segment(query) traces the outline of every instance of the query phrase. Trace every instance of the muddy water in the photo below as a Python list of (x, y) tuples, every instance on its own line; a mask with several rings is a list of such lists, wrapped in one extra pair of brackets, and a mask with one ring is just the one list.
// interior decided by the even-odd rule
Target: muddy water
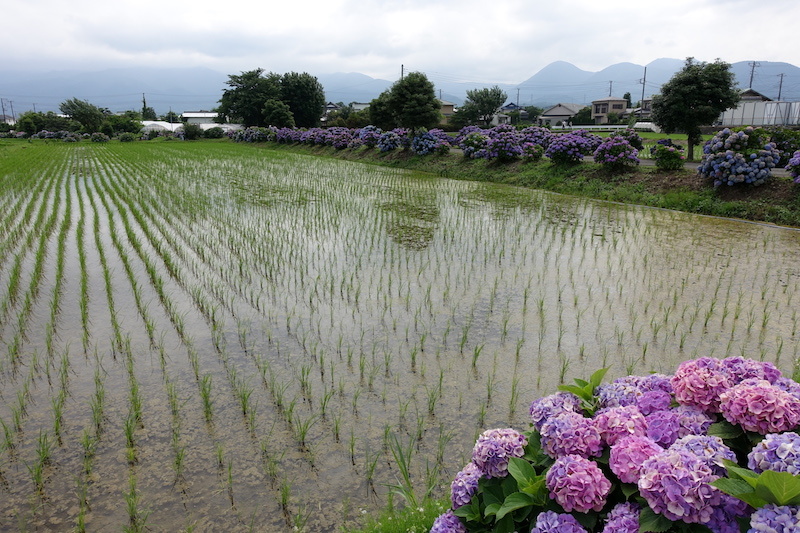
[[(613, 376), (671, 369), (691, 357), (740, 355), (773, 361), (789, 374), (797, 354), (798, 233), (793, 230), (570, 198), (502, 186), (452, 181), (394, 170), (268, 152), (232, 144), (136, 144), (95, 146), (31, 145), (42, 152), (0, 179), (5, 202), (25, 204), (4, 219), (0, 330), (3, 340), (0, 417), (0, 530), (63, 531), (84, 524), (87, 530), (118, 530), (124, 526), (161, 530), (331, 531), (385, 505), (388, 487), (403, 480), (392, 452), (393, 443), (410, 446), (413, 487), (421, 495), (428, 482), (441, 491), (466, 460), (477, 433), (492, 426), (525, 427), (529, 401), (606, 365)], [(36, 221), (38, 212), (52, 219), (52, 231)]]

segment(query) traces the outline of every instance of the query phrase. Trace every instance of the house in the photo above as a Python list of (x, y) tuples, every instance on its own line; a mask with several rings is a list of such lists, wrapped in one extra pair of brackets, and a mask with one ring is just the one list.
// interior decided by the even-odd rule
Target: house
[(365, 110), (369, 108), (370, 106), (370, 102), (364, 103), (357, 102), (353, 102), (349, 105), (351, 105), (353, 111), (356, 112)]
[(442, 117), (441, 123), (444, 124), (448, 122), (450, 118), (455, 112), (455, 104), (451, 102), (446, 101), (439, 99), (438, 101), (440, 105), (440, 113)]
[(10, 125), (14, 125), (17, 123), (16, 122), (13, 116), (2, 114), (0, 114), (0, 123), (4, 123)]
[(542, 112), (539, 117), (539, 124), (545, 126), (551, 126), (558, 125), (562, 123), (568, 122), (582, 109), (586, 107), (585, 105), (572, 103), (560, 103)]
[(652, 114), (652, 98), (649, 98), (642, 101), (640, 107), (633, 108), (626, 111), (626, 117), (632, 114), (636, 117), (637, 121), (650, 121)]
[(606, 124), (609, 122), (608, 118), (609, 114), (615, 114), (619, 117), (626, 113), (627, 107), (627, 100), (623, 98), (613, 97), (609, 97), (604, 99), (592, 101), (592, 118), (595, 124)]
[(773, 100), (751, 88), (749, 88), (740, 92), (740, 102), (764, 102), (773, 101)]
[(186, 111), (181, 115), (182, 121), (191, 124), (214, 124), (218, 116), (218, 112), (204, 111)]
[(327, 115), (332, 112), (340, 110), (340, 106), (332, 102), (327, 102), (324, 108), (324, 115)]

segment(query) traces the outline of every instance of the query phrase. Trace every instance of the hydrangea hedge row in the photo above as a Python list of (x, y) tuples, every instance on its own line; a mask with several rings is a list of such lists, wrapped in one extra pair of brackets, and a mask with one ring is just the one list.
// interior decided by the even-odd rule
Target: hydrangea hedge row
[(736, 357), (721, 359), (706, 357), (680, 363), (673, 375), (626, 376), (601, 385), (605, 370), (598, 371), (587, 381), (577, 379), (575, 385), (562, 386), (557, 393), (535, 400), (530, 407), (531, 428), (521, 432), (511, 428), (488, 430), (481, 434), (472, 450), (472, 460), (456, 475), (451, 485), (451, 509), (434, 521), (432, 533), (451, 532), (612, 533), (663, 532), (667, 531), (728, 533), (749, 532), (787, 533), (800, 531), (800, 384), (784, 376), (773, 364)]
[(800, 183), (800, 150), (796, 150), (793, 154), (785, 168), (789, 173), (795, 183)]
[(595, 156), (595, 161), (611, 168), (622, 167), (639, 164), (637, 148), (642, 142), (638, 134), (632, 130), (624, 131), (606, 139), (583, 130), (578, 130), (556, 135), (546, 128), (533, 126), (519, 130), (509, 125), (502, 125), (491, 128), (482, 128), (475, 126), (464, 127), (454, 139), (439, 129), (423, 130), (411, 136), (411, 131), (400, 128), (385, 132), (372, 125), (357, 129), (338, 127), (302, 129), (292, 128), (249, 128), (229, 133), (233, 140), (243, 142), (265, 142), (294, 143), (332, 146), (337, 149), (366, 147), (375, 148), (383, 152), (399, 149), (410, 149), (418, 155), (445, 154), (454, 146), (460, 148), (466, 158), (493, 160), (504, 162), (517, 160), (537, 161), (546, 155), (554, 164), (569, 164), (581, 162), (586, 156)]

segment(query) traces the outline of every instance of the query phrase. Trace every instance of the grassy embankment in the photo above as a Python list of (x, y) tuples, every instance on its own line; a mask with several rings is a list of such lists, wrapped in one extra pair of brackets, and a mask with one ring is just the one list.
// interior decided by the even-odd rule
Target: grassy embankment
[(667, 172), (645, 165), (620, 173), (610, 173), (593, 162), (567, 166), (552, 165), (546, 158), (536, 163), (513, 162), (503, 163), (466, 159), (459, 152), (441, 156), (418, 156), (408, 151), (396, 151), (382, 154), (375, 150), (365, 148), (338, 150), (328, 147), (268, 144), (268, 148), (344, 159), (434, 173), (447, 178), (500, 183), (604, 200), (657, 207), (707, 215), (726, 217), (800, 227), (800, 196), (794, 183), (788, 176), (774, 176), (770, 182), (760, 187), (740, 186), (714, 188), (710, 181), (701, 179), (694, 169)]

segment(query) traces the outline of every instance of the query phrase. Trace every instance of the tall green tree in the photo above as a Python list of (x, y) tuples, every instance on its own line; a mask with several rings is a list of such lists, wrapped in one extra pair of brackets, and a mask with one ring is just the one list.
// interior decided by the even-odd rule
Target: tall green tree
[(157, 116), (155, 110), (147, 105), (146, 100), (143, 93), (141, 116), (141, 120), (145, 120), (152, 121), (157, 120)]
[(61, 103), (59, 109), (63, 114), (80, 123), (83, 131), (87, 133), (92, 133), (100, 131), (101, 125), (106, 117), (106, 113), (102, 110), (87, 101), (75, 98), (71, 98)]
[(367, 110), (369, 114), (370, 122), (374, 125), (384, 130), (390, 130), (398, 126), (390, 104), (391, 88), (384, 91), (376, 98), (371, 101)]
[(652, 107), (652, 121), (666, 133), (686, 133), (688, 158), (692, 160), (694, 147), (701, 142), (701, 126), (712, 124), (722, 112), (735, 106), (740, 99), (730, 64), (717, 60), (713, 63), (699, 62), (690, 57), (686, 61), (684, 67), (662, 86), (661, 94), (653, 96)]
[(51, 111), (45, 113), (39, 112), (28, 111), (19, 116), (16, 126), (17, 130), (26, 132), (30, 134), (38, 133), (43, 130), (52, 131), (78, 131), (82, 126), (77, 122), (68, 118), (59, 115)]
[(280, 128), (285, 127), (292, 127), (297, 126), (292, 112), (287, 104), (279, 100), (273, 99), (268, 99), (264, 105), (263, 112), (264, 120), (266, 124)]
[(272, 72), (264, 74), (264, 70), (260, 68), (244, 72), (238, 75), (229, 75), (229, 79), (226, 83), (230, 88), (224, 90), (218, 106), (218, 113), (228, 121), (241, 123), (247, 126), (265, 126), (263, 111), (265, 103), (269, 99), (281, 100), (281, 76)]
[(389, 108), (395, 121), (398, 126), (411, 129), (412, 131), (422, 128), (431, 128), (436, 126), (441, 119), (439, 100), (436, 97), (434, 87), (425, 74), (420, 72), (412, 72), (394, 83), (389, 93), (388, 102)]
[(466, 91), (467, 99), (464, 106), (473, 106), (480, 120), (485, 125), (490, 124), (493, 117), (505, 102), (508, 94), (497, 86), (491, 88), (475, 89)]
[(301, 127), (313, 127), (319, 125), (325, 106), (325, 96), (323, 87), (316, 77), (306, 73), (288, 72), (281, 77), (281, 99), (291, 110), (296, 126)]

